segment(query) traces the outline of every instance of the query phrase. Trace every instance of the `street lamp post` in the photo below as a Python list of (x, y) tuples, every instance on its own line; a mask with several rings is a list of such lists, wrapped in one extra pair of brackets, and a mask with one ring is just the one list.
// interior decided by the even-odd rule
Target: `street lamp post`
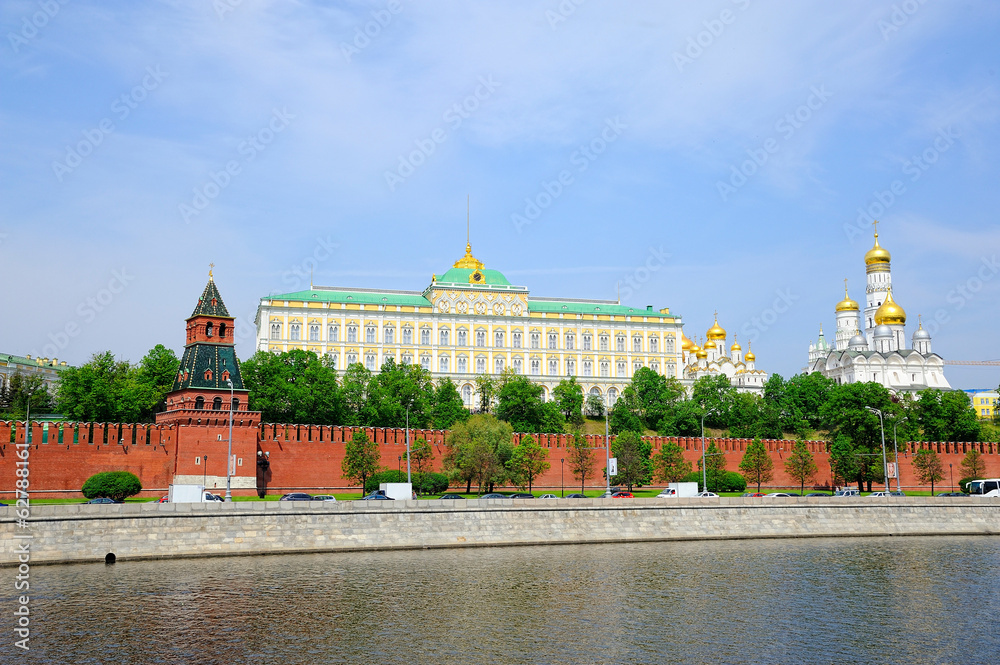
[(606, 479), (606, 492), (605, 496), (610, 496), (610, 455), (609, 434), (608, 417), (609, 411), (606, 392), (604, 396), (606, 427), (605, 437), (606, 457), (606, 467), (605, 471)]
[(954, 487), (953, 468), (953, 464), (949, 462), (951, 489), (953, 493), (954, 491)]
[(408, 421), (409, 404), (406, 410), (406, 418), (405, 441), (406, 445), (407, 467), (407, 482), (412, 484), (411, 471), (410, 437)]
[(561, 457), (561, 497), (564, 497), (564, 465), (565, 459)]
[(225, 502), (232, 502), (231, 482), (232, 450), (233, 413), (234, 387), (231, 378), (226, 380), (231, 390), (231, 397), (229, 407), (229, 425), (228, 448), (226, 464), (227, 464), (226, 475), (226, 485)]
[(398, 456), (397, 471), (397, 479), (400, 474), (401, 476), (401, 455)]
[(203, 455), (203, 485), (207, 490), (207, 464), (208, 454)]
[(906, 416), (902, 416), (894, 421), (893, 426), (893, 436), (894, 458), (896, 466), (896, 479), (897, 491), (901, 491), (900, 486), (900, 472), (898, 458), (896, 431), (899, 421), (906, 420)]
[(883, 467), (883, 472), (885, 484), (885, 491), (888, 492), (890, 491), (889, 481), (887, 471), (887, 464), (885, 442), (883, 413), (881, 410), (870, 407), (864, 407), (869, 411), (878, 415), (880, 422), (881, 439), (882, 445)]

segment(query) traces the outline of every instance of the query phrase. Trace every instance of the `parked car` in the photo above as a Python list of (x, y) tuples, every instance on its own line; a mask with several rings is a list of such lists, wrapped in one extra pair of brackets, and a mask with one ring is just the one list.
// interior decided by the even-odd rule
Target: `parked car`
[(466, 498), (461, 495), (451, 493), (442, 494), (439, 498), (440, 499), (456, 500)]
[(695, 496), (699, 497), (703, 497), (701, 498), (710, 497), (716, 497), (720, 496), (716, 493), (708, 491), (702, 491)]
[(313, 499), (312, 495), (306, 493), (296, 492), (291, 493), (286, 493), (280, 497), (279, 501), (312, 501)]
[(743, 497), (761, 497), (765, 496), (765, 494), (760, 492), (750, 492), (740, 495)]
[(391, 497), (387, 496), (383, 490), (377, 490), (363, 497), (359, 500), (395, 500)]
[(587, 498), (585, 494), (579, 493), (572, 493), (568, 495), (567, 494), (565, 498), (571, 499), (582, 498)]
[(906, 495), (901, 491), (891, 491), (890, 490), (889, 495), (895, 497), (901, 497)]
[(86, 502), (88, 504), (110, 504), (121, 503), (123, 502), (113, 500), (113, 499), (105, 497), (100, 497), (91, 499)]
[(540, 496), (539, 499), (556, 499), (560, 498), (559, 496), (551, 493), (547, 493)]
[(324, 494), (319, 495), (312, 496), (312, 500), (316, 501), (331, 502), (336, 502), (337, 500), (334, 495)]
[(154, 501), (154, 503), (167, 503), (169, 500), (169, 496), (162, 496), (162, 497)]
[(860, 491), (856, 489), (848, 489), (844, 488), (846, 489), (837, 490), (833, 496), (842, 497), (856, 497), (860, 496)]
[(521, 493), (514, 493), (508, 496), (509, 498), (516, 499), (535, 499), (534, 495), (529, 493), (519, 492)]
[(957, 497), (972, 496), (961, 492), (943, 492), (936, 495), (938, 497)]
[(478, 497), (481, 499), (505, 499), (510, 497), (500, 493), (488, 493)]
[(632, 493), (628, 491), (619, 491), (612, 494), (611, 498), (634, 498)]
[(819, 492), (811, 492), (813, 493), (808, 493), (804, 496), (809, 497), (830, 497), (831, 495), (827, 493)]
[(775, 492), (764, 495), (765, 498), (782, 498), (791, 497), (793, 494), (782, 492)]
[(891, 492), (881, 491), (874, 491), (867, 496), (870, 498), (887, 497), (891, 497)]

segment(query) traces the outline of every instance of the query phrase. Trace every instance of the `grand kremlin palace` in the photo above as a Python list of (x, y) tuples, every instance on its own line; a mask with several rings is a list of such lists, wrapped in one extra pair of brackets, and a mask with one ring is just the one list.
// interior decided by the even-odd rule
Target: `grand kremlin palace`
[[(512, 285), (499, 271), (484, 268), (467, 243), (465, 255), (441, 276), (434, 275), (423, 292), (313, 286), (308, 290), (262, 298), (257, 313), (258, 350), (277, 351), (303, 349), (329, 355), (338, 370), (356, 362), (375, 372), (387, 358), (403, 364), (418, 363), (436, 380), (451, 377), (468, 407), (478, 403), (474, 378), (482, 374), (497, 374), (509, 368), (542, 384), (546, 400), (561, 380), (575, 375), (587, 394), (598, 395), (612, 405), (638, 368), (646, 367), (690, 385), (696, 377), (721, 371), (707, 354), (683, 335), (681, 318), (664, 309), (637, 309), (606, 300), (544, 298), (531, 296), (526, 287)], [(750, 353), (749, 371), (743, 362), (725, 364), (728, 373), (741, 372), (740, 382), (752, 375), (754, 388), (760, 390), (767, 375), (753, 369)], [(726, 333), (716, 323), (709, 332), (720, 349)]]

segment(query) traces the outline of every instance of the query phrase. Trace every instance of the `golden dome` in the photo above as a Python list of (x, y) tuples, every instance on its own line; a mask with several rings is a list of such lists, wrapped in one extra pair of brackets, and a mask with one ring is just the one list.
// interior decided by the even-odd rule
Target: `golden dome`
[(748, 350), (744, 358), (747, 362), (750, 362), (755, 361), (755, 355), (752, 351), (749, 345), (748, 346)]
[(887, 293), (886, 299), (878, 309), (874, 317), (876, 325), (905, 325), (906, 319), (905, 311), (892, 299), (891, 286)]
[(874, 235), (874, 246), (865, 255), (865, 264), (869, 266), (877, 264), (889, 264), (891, 257), (890, 253), (879, 245), (877, 231)]
[(718, 348), (716, 343), (713, 340), (709, 339), (704, 346), (705, 349), (714, 349)]
[(845, 280), (845, 298), (837, 304), (835, 310), (836, 312), (847, 311), (860, 311), (858, 303), (850, 298), (847, 290), (846, 279)]
[(735, 351), (742, 350), (742, 348), (738, 343), (736, 339), (736, 335), (734, 333), (734, 342), (730, 348), (731, 351)]
[(682, 333), (682, 351), (691, 351), (695, 346), (693, 342), (684, 335)]
[(698, 348), (695, 354), (698, 359), (706, 359), (708, 354), (705, 350)]
[(726, 331), (718, 323), (716, 313), (715, 321), (712, 327), (707, 331), (706, 336), (708, 340), (724, 340), (727, 335)]

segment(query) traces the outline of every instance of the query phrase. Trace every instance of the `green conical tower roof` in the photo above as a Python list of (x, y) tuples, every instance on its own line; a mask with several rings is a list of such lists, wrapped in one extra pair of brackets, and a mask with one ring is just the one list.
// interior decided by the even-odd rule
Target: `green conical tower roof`
[(210, 277), (202, 295), (199, 300), (195, 309), (191, 316), (206, 316), (227, 317), (232, 318), (226, 308), (210, 272)]

